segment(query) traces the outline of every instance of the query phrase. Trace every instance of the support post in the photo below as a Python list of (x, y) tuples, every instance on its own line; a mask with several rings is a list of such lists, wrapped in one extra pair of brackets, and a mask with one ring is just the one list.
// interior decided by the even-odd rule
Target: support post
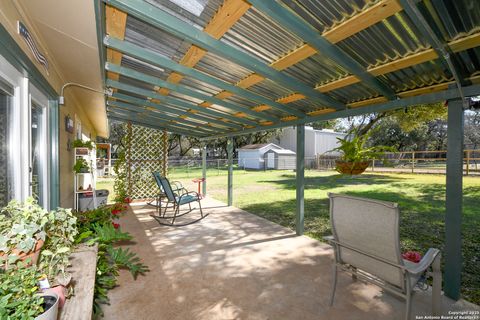
[(206, 196), (207, 192), (206, 189), (207, 191), (206, 170), (206, 148), (207, 148), (205, 144), (202, 149), (202, 176), (203, 180), (202, 191), (203, 196)]
[(305, 128), (303, 124), (301, 125), (297, 125), (296, 138), (296, 235), (303, 235), (304, 231), (304, 178), (305, 156)]
[(446, 206), (445, 229), (445, 287), (444, 289), (445, 295), (455, 300), (460, 299), (461, 272), (462, 268), (461, 233), (462, 207), (462, 203), (463, 157), (464, 115), (462, 100), (451, 100), (448, 104), (447, 155), (446, 182)]
[(228, 205), (232, 207), (233, 201), (233, 188), (232, 190), (233, 182), (233, 142), (232, 138), (228, 138), (227, 143), (228, 166)]

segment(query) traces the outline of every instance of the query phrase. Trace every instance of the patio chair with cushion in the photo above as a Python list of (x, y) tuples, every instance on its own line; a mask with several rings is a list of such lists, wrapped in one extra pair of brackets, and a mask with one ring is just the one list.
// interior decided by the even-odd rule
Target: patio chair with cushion
[[(426, 279), (422, 276), (433, 276), (432, 299), (433, 315), (439, 315), (441, 288), (440, 253), (438, 249), (430, 248), (418, 264), (403, 259), (400, 251), (399, 232), (399, 209), (396, 203), (368, 199), (330, 193), (330, 217), (332, 226), (333, 236), (327, 238), (334, 248), (333, 283), (329, 305), (333, 305), (337, 281), (337, 273), (339, 269), (349, 272), (354, 279), (362, 279), (379, 286), (385, 290), (406, 300), (406, 308), (405, 319), (409, 319), (413, 291), (420, 279)], [(432, 272), (427, 271), (432, 267)]]
[[(159, 179), (163, 177), (162, 176), (159, 172), (152, 172), (152, 174), (159, 189), (159, 191), (156, 196), (154, 200), (151, 202), (148, 202), (148, 204), (156, 207), (160, 214), (162, 210), (162, 208), (161, 204), (163, 199), (167, 199), (167, 198), (162, 185)], [(172, 191), (176, 194), (174, 195), (179, 196), (183, 194), (189, 192), (183, 186), (181, 182), (179, 181), (172, 181), (171, 183)], [(154, 201), (156, 202), (154, 204), (153, 201)]]
[[(189, 192), (184, 189), (181, 193), (176, 193), (172, 187), (168, 179), (159, 175), (155, 177), (159, 182), (166, 198), (166, 204), (164, 208), (163, 214), (159, 210), (159, 216), (152, 215), (160, 224), (170, 226), (183, 226), (191, 224), (199, 221), (206, 217), (203, 213), (200, 200), (202, 200), (200, 196), (197, 192), (191, 191)], [(197, 202), (199, 207), (200, 218), (192, 220), (190, 219), (183, 223), (175, 223), (176, 219), (189, 213), (196, 209), (191, 206), (192, 202)], [(187, 204), (189, 205), (189, 210), (185, 212), (180, 213), (180, 207)], [(173, 209), (173, 215), (166, 215), (167, 209)]]

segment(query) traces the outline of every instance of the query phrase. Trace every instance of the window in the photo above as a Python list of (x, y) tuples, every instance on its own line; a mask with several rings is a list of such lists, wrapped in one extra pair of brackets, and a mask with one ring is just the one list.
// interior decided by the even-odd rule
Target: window
[(10, 124), (12, 121), (12, 97), (14, 93), (14, 89), (4, 82), (0, 80), (0, 207), (5, 206), (9, 200), (13, 198), (13, 186), (12, 184), (13, 180), (11, 175), (12, 169), (11, 161), (9, 158), (9, 148), (11, 136), (10, 132), (11, 128)]

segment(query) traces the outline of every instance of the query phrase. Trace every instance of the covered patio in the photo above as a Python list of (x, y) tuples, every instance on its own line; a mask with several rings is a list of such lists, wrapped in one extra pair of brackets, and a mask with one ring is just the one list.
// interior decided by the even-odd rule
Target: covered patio
[[(108, 118), (199, 138), (205, 142), (222, 137), (228, 137), (228, 205), (232, 205), (233, 136), (295, 125), (297, 132), (296, 190), (297, 194), (296, 233), (300, 237), (304, 231), (304, 176), (305, 124), (319, 121), (398, 109), (438, 102), (448, 104), (448, 147), (446, 204), (443, 290), (445, 295), (455, 300), (460, 299), (462, 256), (461, 242), (462, 196), (463, 112), (470, 107), (470, 97), (480, 95), (478, 56), (480, 16), (474, 1), (439, 1), (432, 5), (430, 1), (390, 0), (367, 2), (305, 1), (235, 0), (182, 3), (178, 2), (149, 2), (137, 0), (108, 0), (98, 10), (101, 16), (99, 31), (104, 50), (106, 85), (114, 90), (107, 102)], [(206, 178), (206, 147), (203, 151), (203, 178)], [(203, 193), (208, 189), (205, 183)]]
[[(134, 235), (135, 243), (129, 245), (150, 267), (150, 272), (134, 281), (127, 271), (122, 271), (118, 287), (109, 292), (111, 305), (104, 307), (105, 319), (315, 319), (404, 319), (404, 302), (387, 293), (383, 293), (378, 287), (354, 280), (346, 274), (340, 276), (336, 303), (329, 308), (328, 299), (332, 283), (331, 273), (333, 250), (329, 245), (305, 236), (298, 236), (290, 230), (257, 216), (207, 197), (202, 201), (208, 217), (199, 223), (180, 228), (166, 228), (159, 225), (150, 215), (154, 213), (153, 207), (142, 204), (131, 205), (131, 209), (121, 220), (122, 228)], [(418, 291), (414, 296), (412, 317), (431, 315), (431, 293)], [(480, 310), (477, 306), (443, 297), (441, 314), (448, 315), (449, 311), (471, 311)]]

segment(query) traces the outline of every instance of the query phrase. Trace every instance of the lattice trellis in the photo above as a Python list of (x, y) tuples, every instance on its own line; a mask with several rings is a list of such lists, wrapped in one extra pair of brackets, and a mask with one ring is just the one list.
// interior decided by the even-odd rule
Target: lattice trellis
[(167, 149), (168, 137), (166, 132), (158, 130), (140, 126), (128, 124), (127, 129), (127, 148), (125, 157), (127, 169), (128, 191), (128, 195), (133, 199), (152, 199), (158, 192), (158, 188), (151, 173), (155, 171), (160, 172), (165, 176), (167, 173)]

